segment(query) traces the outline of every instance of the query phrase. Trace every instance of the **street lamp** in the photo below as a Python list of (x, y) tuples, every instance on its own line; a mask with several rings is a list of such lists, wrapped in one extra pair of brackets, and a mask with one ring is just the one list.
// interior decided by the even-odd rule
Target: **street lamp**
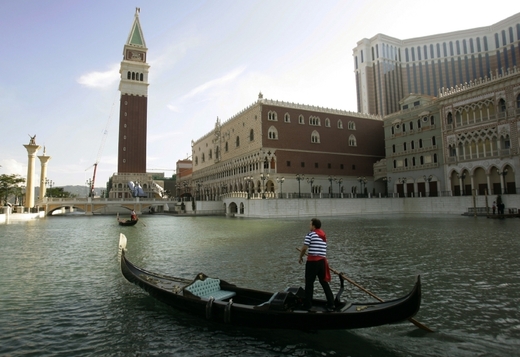
[[(188, 181), (183, 181), (182, 186), (183, 184), (184, 190), (184, 194), (188, 193), (187, 192), (187, 189), (189, 185)], [(186, 196), (185, 194), (184, 196)]]
[(407, 180), (407, 178), (405, 177), (401, 178), (398, 178), (398, 182), (403, 185), (403, 194), (405, 198), (406, 196), (406, 195), (404, 191), (404, 186)]
[(341, 195), (341, 184), (343, 180), (342, 178), (338, 179), (335, 178), (334, 180), (337, 182), (338, 182), (338, 192), (340, 198)]
[(197, 194), (199, 197), (198, 199), (200, 200), (200, 189), (203, 184), (203, 181), (202, 180), (199, 180), (195, 181), (195, 182), (197, 186)]
[(311, 197), (312, 199), (313, 189), (313, 183), (315, 179), (314, 178), (314, 177), (309, 178), (311, 179), (307, 178), (307, 183), (309, 183), (311, 188), (310, 190), (311, 192)]
[[(88, 196), (86, 197), (92, 197), (92, 179), (88, 178), (90, 179), (85, 180), (87, 181), (85, 182), (88, 187)], [(48, 180), (46, 178), (46, 184), (48, 184)]]
[(260, 179), (262, 180), (263, 192), (263, 197), (261, 198), (265, 199), (266, 198), (265, 193), (266, 191), (265, 180), (268, 180), (269, 178), (269, 174), (266, 175), (263, 173), (260, 174)]
[(386, 191), (385, 193), (388, 198), (388, 183), (391, 182), (391, 177), (384, 177), (383, 180), (385, 183), (385, 191)]
[(361, 193), (364, 194), (363, 187), (363, 185), (366, 185), (367, 181), (366, 177), (359, 177), (358, 176), (357, 181), (360, 182)]
[(24, 190), (26, 190), (26, 186), (24, 185), (21, 186), (21, 191), (20, 206), (24, 206), (23, 202), (25, 195), (26, 191)]
[(248, 199), (250, 198), (251, 192), (251, 185), (253, 182), (253, 177), (251, 176), (247, 176), (243, 178), (246, 183), (248, 192)]
[(280, 185), (280, 197), (283, 198), (283, 184), (285, 180), (285, 178), (283, 177), (279, 178), (276, 178), (277, 183), (281, 184)]
[(498, 175), (503, 177), (503, 182), (504, 194), (507, 194), (507, 188), (505, 178), (506, 174), (507, 176), (508, 170), (507, 168), (502, 171), (502, 172), (498, 169), (497, 168), (497, 173)]
[(330, 198), (332, 198), (333, 190), (332, 186), (332, 182), (334, 179), (333, 177), (329, 176), (328, 175), (328, 179), (330, 183)]
[(300, 181), (304, 179), (304, 174), (297, 174), (296, 177), (297, 182), (298, 180), (299, 194), (299, 198), (301, 198)]
[(466, 173), (461, 173), (463, 174), (457, 174), (457, 176), (461, 182), (461, 195), (464, 195), (465, 187), (464, 182), (465, 176), (466, 178)]

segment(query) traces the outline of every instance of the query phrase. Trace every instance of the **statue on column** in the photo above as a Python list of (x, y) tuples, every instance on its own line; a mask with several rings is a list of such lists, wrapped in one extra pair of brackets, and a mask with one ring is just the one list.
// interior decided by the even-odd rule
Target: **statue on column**
[(36, 137), (36, 133), (34, 136), (32, 136), (29, 134), (28, 134), (30, 138), (29, 146), (30, 145), (36, 145), (36, 140), (35, 142)]

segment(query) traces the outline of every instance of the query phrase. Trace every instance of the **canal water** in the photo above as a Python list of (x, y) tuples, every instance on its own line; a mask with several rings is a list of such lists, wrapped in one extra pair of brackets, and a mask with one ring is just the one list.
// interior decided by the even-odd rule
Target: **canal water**
[[(205, 321), (177, 311), (155, 300), (121, 276), (117, 261), (117, 249), (120, 231), (128, 237), (128, 257), (135, 263), (149, 270), (190, 278), (201, 272), (241, 285), (262, 290), (279, 291), (289, 286), (303, 285), (304, 266), (298, 264), (298, 252), (308, 228), (308, 219), (243, 219), (220, 217), (143, 216), (135, 227), (118, 227), (115, 217), (52, 217), (28, 222), (0, 225), (0, 356), (357, 356), (520, 356), (520, 219), (493, 220), (480, 217), (406, 215), (322, 217), (323, 227), (329, 238), (329, 264), (384, 300), (402, 296), (411, 289), (417, 274), (421, 275), (423, 286), (423, 302), (416, 319), (437, 332), (427, 333), (408, 322), (366, 329), (337, 331), (298, 331), (237, 328)], [(344, 296), (347, 300), (375, 301), (365, 293), (350, 285)], [(337, 292), (339, 284), (334, 278), (332, 289)], [(321, 297), (323, 293), (316, 282), (316, 294)]]

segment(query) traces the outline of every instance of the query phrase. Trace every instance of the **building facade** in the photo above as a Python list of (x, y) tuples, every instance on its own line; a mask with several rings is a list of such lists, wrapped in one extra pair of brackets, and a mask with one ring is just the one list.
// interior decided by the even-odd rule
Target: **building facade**
[[(381, 117), (265, 99), (261, 94), (256, 102), (225, 122), (217, 120), (212, 131), (192, 143), (192, 153), (193, 169), (191, 186), (204, 197), (213, 198), (229, 192), (242, 192), (254, 197), (280, 195), (284, 196), (337, 195), (365, 190), (371, 193), (374, 188), (372, 164), (384, 157), (384, 137)], [(357, 181), (363, 176), (364, 182)]]
[(505, 74), (508, 69), (512, 69), (520, 63), (520, 12), (491, 26), (404, 40), (380, 34), (370, 39), (362, 39), (353, 50), (356, 82), (358, 111), (364, 113), (385, 116), (400, 110), (400, 101), (411, 93), (438, 96), (440, 92), (462, 84), (468, 84), (487, 77)]
[[(387, 179), (393, 196), (404, 197), (434, 196), (443, 195), (491, 195), (516, 194), (518, 190), (520, 159), (520, 70), (516, 68), (499, 75), (448, 90), (441, 91), (438, 98), (429, 96), (411, 95), (401, 102), (401, 110), (384, 118), (386, 159), (374, 166), (374, 170), (384, 172), (375, 178), (379, 180)], [(382, 171), (381, 165), (387, 169)]]
[(486, 80), (475, 82), (465, 86), (441, 92), (439, 101), (440, 114), (443, 120), (443, 133), (446, 189), (457, 195), (487, 194), (494, 195), (518, 193), (517, 184), (520, 180), (518, 169), (520, 165), (520, 70), (516, 68), (501, 75), (494, 76)]
[(384, 118), (386, 165), (386, 175), (377, 177), (377, 180), (387, 180), (388, 191), (401, 197), (421, 196), (422, 197), (437, 196), (441, 194), (443, 178), (444, 178), (442, 134), (439, 105), (435, 97), (420, 95), (409, 95), (400, 102), (402, 110)]

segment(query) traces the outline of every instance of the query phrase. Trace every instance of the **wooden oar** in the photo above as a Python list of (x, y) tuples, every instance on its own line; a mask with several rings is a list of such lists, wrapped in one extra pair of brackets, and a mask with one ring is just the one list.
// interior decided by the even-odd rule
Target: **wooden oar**
[[(384, 300), (380, 298), (354, 281), (346, 276), (344, 274), (337, 271), (329, 266), (329, 270), (336, 274), (337, 275), (342, 277), (342, 278), (358, 288), (369, 295), (381, 302), (384, 302)], [(434, 331), (420, 322), (413, 318), (408, 318), (408, 322), (409, 321), (418, 327), (426, 331), (430, 332), (434, 332)], [(299, 251), (302, 251), (298, 248), (295, 248)]]

